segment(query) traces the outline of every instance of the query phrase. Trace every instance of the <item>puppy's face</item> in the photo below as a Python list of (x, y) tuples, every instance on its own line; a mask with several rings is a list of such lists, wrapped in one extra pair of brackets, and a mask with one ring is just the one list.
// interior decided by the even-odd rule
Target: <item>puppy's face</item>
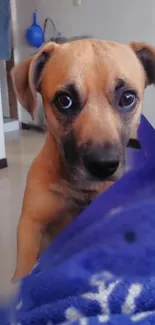
[[(100, 182), (106, 179), (114, 180), (121, 176), (124, 169), (125, 159), (125, 149), (134, 128), (135, 128), (140, 116), (145, 85), (150, 82), (146, 57), (142, 51), (145, 46), (145, 52), (150, 51), (152, 56), (152, 49), (143, 44), (136, 44), (126, 45), (90, 39), (88, 40), (75, 41), (61, 45), (50, 43), (44, 46), (38, 54), (32, 58), (28, 59), (23, 67), (23, 72), (24, 76), (22, 80), (18, 77), (22, 70), (20, 66), (20, 73), (18, 65), (13, 72), (13, 78), (16, 92), (22, 105), (33, 115), (36, 105), (36, 91), (40, 92), (42, 96), (48, 126), (48, 130), (54, 137), (63, 152), (64, 162), (68, 169), (68, 177), (70, 181), (85, 182)], [(24, 84), (24, 92), (20, 86)]]

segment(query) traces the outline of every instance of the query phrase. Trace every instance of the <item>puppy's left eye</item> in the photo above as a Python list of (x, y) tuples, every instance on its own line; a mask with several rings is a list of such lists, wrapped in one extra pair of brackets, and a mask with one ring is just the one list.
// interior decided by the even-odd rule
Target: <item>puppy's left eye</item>
[(131, 90), (125, 90), (124, 92), (120, 94), (118, 102), (119, 108), (122, 110), (130, 110), (134, 108), (136, 106), (137, 102), (137, 97), (135, 92)]
[(55, 104), (59, 110), (63, 111), (64, 109), (64, 111), (69, 109), (72, 108), (73, 102), (72, 98), (67, 94), (63, 93), (65, 94), (62, 93), (62, 94), (57, 95), (55, 99)]

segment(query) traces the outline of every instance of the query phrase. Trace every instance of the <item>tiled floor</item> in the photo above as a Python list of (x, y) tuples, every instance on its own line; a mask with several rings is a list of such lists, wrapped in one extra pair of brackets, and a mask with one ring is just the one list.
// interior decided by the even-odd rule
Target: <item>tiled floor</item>
[(16, 245), (16, 230), (18, 221), (20, 214), (22, 200), (25, 184), (27, 172), (29, 168), (31, 162), (36, 155), (39, 151), (45, 139), (45, 135), (36, 132), (24, 131), (8, 133), (6, 135), (6, 146), (8, 162), (8, 168), (0, 170), (0, 205), (1, 209), (0, 218), (0, 295), (7, 294), (11, 289), (10, 282), (14, 269), (15, 265)]

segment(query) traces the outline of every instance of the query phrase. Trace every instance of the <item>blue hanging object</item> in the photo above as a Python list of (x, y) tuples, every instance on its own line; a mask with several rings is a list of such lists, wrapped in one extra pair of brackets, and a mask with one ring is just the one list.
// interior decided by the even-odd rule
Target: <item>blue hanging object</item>
[(43, 44), (44, 40), (44, 34), (43, 30), (41, 26), (37, 24), (37, 13), (36, 10), (33, 14), (33, 23), (26, 31), (25, 36), (28, 43), (33, 47), (38, 48)]

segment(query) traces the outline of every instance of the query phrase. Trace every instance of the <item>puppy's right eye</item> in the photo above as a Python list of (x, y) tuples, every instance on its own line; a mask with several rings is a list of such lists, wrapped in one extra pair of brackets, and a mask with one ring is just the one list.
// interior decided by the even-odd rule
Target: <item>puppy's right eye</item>
[(58, 109), (63, 110), (67, 110), (71, 108), (73, 104), (73, 101), (71, 97), (67, 94), (59, 94), (55, 99), (55, 105), (56, 105)]
[(60, 112), (65, 113), (66, 113), (71, 110), (73, 109), (73, 103), (74, 105), (73, 101), (74, 101), (71, 95), (67, 93), (63, 92), (56, 94), (54, 101), (54, 104)]
[(73, 118), (81, 111), (82, 107), (80, 97), (78, 92), (76, 88), (72, 83), (71, 85), (67, 85), (64, 89), (61, 90), (56, 93), (52, 102), (59, 112), (67, 116), (67, 118)]

